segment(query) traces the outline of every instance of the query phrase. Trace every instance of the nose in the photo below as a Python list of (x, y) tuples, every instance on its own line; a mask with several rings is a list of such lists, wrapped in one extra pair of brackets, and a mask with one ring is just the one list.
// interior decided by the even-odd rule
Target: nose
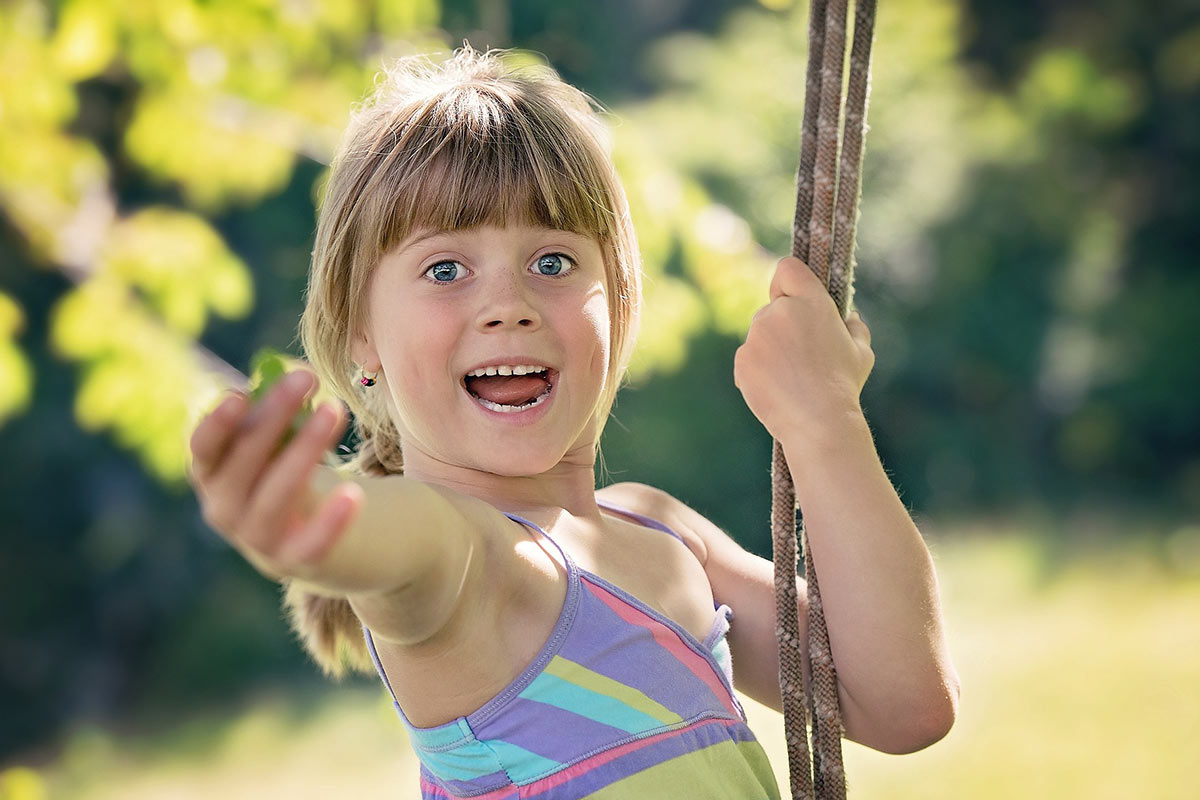
[(525, 283), (521, 275), (506, 274), (496, 278), (486, 289), (478, 320), (480, 329), (516, 328), (535, 329), (541, 326), (541, 318), (530, 288)]

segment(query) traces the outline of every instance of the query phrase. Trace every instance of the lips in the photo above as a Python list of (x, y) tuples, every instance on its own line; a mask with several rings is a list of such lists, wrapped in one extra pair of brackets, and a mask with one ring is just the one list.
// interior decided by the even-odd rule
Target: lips
[(551, 394), (557, 381), (558, 371), (541, 365), (516, 366), (498, 365), (497, 367), (477, 368), (463, 377), (462, 384), (467, 393), (479, 404), (490, 410), (502, 413), (511, 413), (525, 410), (541, 405)]

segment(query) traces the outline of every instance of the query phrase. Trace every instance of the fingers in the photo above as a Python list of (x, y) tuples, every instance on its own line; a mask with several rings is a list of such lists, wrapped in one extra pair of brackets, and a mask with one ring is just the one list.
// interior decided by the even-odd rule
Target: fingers
[(772, 301), (782, 296), (800, 296), (820, 291), (823, 295), (828, 295), (828, 289), (811, 269), (804, 262), (797, 258), (789, 256), (779, 259), (770, 287), (769, 298)]
[(310, 511), (299, 504), (307, 500), (311, 491), (309, 483), (313, 470), (326, 450), (340, 440), (348, 418), (340, 404), (321, 404), (306, 422), (295, 437), (266, 468), (250, 496), (244, 519), (247, 543), (269, 554), (274, 547), (285, 548), (296, 532), (288, 529), (289, 517), (299, 512), (306, 516)]
[(212, 498), (205, 508), (207, 520), (215, 527), (224, 532), (240, 526), (245, 510), (246, 500), (269, 461), (275, 458), (279, 443), (310, 391), (315, 389), (315, 376), (304, 370), (297, 370), (286, 377), (261, 401), (246, 413), (226, 438), (224, 451), (217, 460), (207, 466), (208, 472), (204, 477), (206, 493)]
[(306, 526), (285, 540), (281, 545), (277, 554), (280, 563), (290, 566), (317, 563), (324, 559), (341, 537), (362, 506), (365, 496), (361, 487), (354, 482), (344, 482), (331, 490)]
[(227, 449), (233, 432), (237, 427), (249, 407), (246, 397), (239, 393), (234, 393), (227, 397), (211, 412), (202, 421), (193, 432), (190, 442), (192, 457), (188, 471), (189, 479), (199, 488), (208, 477)]
[(869, 327), (862, 321), (861, 315), (857, 310), (853, 310), (850, 314), (846, 321), (846, 326), (852, 338), (861, 345), (869, 348), (871, 343), (871, 333)]

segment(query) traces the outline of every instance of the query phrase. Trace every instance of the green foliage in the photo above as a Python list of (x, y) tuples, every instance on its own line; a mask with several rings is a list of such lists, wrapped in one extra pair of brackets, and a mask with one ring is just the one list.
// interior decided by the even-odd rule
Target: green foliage
[[(251, 360), (251, 375), (250, 379), (251, 395), (254, 402), (260, 402), (277, 382), (288, 373), (299, 366), (299, 361), (273, 348), (265, 347), (256, 352)], [(291, 422), (283, 440), (284, 445), (297, 433), (307, 420), (315, 406), (311, 396), (302, 409)]]
[[(255, 296), (249, 268), (205, 217), (231, 205), (259, 202), (289, 184), (299, 156), (327, 161), (353, 102), (363, 95), (384, 53), (395, 48), (439, 43), (422, 37), (439, 15), (437, 2), (360, 4), (325, 2), (297, 5), (233, 2), (124, 3), (113, 0), (70, 0), (54, 7), (34, 0), (20, 0), (0, 10), (0, 66), (6, 75), (0, 112), (0, 206), (37, 262), (69, 271), (80, 284), (63, 295), (53, 313), (50, 337), (57, 353), (80, 366), (76, 418), (84, 430), (111, 430), (118, 441), (135, 452), (149, 472), (174, 485), (184, 478), (185, 444), (191, 425), (230, 380), (205, 365), (210, 361), (195, 345), (213, 315), (235, 320), (252, 311)], [(77, 130), (88, 127), (78, 92), (84, 83), (122, 87), (133, 101), (116, 129), (96, 131), (97, 140), (112, 139), (123, 152), (108, 153)], [(182, 208), (159, 204), (119, 213), (113, 187), (114, 171), (133, 167), (150, 183), (174, 187), (186, 202)], [(0, 422), (28, 404), (29, 376), (16, 345), (5, 344), (0, 353), (5, 385)], [(7, 319), (16, 313), (7, 302), (0, 307)], [(378, 23), (378, 37), (364, 37)]]
[(228, 317), (243, 316), (251, 310), (252, 290), (247, 269), (206, 221), (193, 214), (165, 209), (146, 209), (113, 225), (98, 256), (93, 277), (63, 295), (53, 312), (50, 337), (58, 353), (82, 365), (75, 417), (86, 431), (112, 428), (119, 441), (139, 454), (149, 471), (169, 481), (182, 478), (186, 439), (184, 427), (199, 407), (198, 398), (209, 398), (216, 390), (194, 350), (195, 337), (204, 329), (209, 312)]
[(287, 369), (283, 354), (272, 348), (263, 348), (256, 352), (251, 361), (251, 394), (256, 402), (262, 400), (269, 391), (285, 374)]
[(45, 783), (37, 772), (23, 767), (10, 767), (0, 773), (0, 800), (47, 800), (48, 796)]
[(28, 361), (16, 344), (15, 339), (23, 325), (23, 317), (21, 309), (11, 297), (0, 291), (0, 425), (8, 418), (21, 413), (29, 404), (32, 393), (32, 371)]
[[(0, 6), (0, 446), (17, 456), (0, 465), (0, 577), (20, 664), (0, 670), (0, 750), (39, 741), (81, 708), (125, 710), (153, 672), (164, 709), (192, 697), (169, 672), (183, 662), (211, 677), (212, 696), (228, 696), (251, 675), (278, 667), (276, 650), (217, 646), (230, 604), (196, 608), (236, 561), (201, 525), (183, 489), (189, 431), (261, 346), (293, 347), (324, 171), (352, 105), (366, 93), (383, 57), (442, 49), (458, 41), (529, 48), (515, 58), (549, 62), (611, 106), (612, 140), (643, 250), (646, 304), (630, 392), (621, 395), (604, 446), (613, 477), (659, 484), (700, 507), (740, 540), (764, 555), (768, 441), (732, 386), (731, 355), (765, 295), (774, 260), (788, 252), (807, 44), (807, 5), (783, 0), (565, 5), (547, 0), (505, 4), (428, 0), (269, 2), (265, 0), (14, 0)], [(1116, 0), (1083, 6), (1046, 4), (1019, 15), (995, 0), (896, 0), (879, 8), (855, 299), (872, 331), (877, 362), (863, 399), (888, 471), (914, 511), (1049, 505), (1066, 513), (1134, 503), (1159, 520), (1200, 511), (1200, 362), (1179, 345), (1195, 339), (1200, 275), (1194, 268), (1200, 176), (1196, 171), (1200, 27), (1172, 1), (1151, 16)], [(277, 598), (263, 590), (252, 619), (277, 619)], [(192, 619), (185, 642), (170, 639), (179, 619)], [(93, 687), (91, 674), (117, 677)]]

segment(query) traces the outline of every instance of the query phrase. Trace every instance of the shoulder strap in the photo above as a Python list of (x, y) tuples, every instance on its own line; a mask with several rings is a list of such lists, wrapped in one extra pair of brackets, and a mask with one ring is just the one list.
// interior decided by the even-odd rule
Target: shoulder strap
[(369, 654), (377, 671), (388, 691), (396, 708), (399, 709), (399, 703), (397, 699), (388, 676), (379, 656), (371, 632), (364, 622), (362, 626), (364, 637)]
[[(410, 729), (417, 729), (409, 721), (399, 703), (388, 675), (379, 655), (372, 635), (367, 625), (363, 623), (362, 628), (364, 638), (368, 652), (376, 670), (391, 696), (394, 706)], [(558, 550), (562, 557), (567, 570), (569, 581), (577, 581), (578, 577), (574, 577), (576, 566), (566, 551), (538, 525), (519, 516), (504, 512), (507, 517), (515, 522), (534, 529), (551, 542)], [(571, 602), (570, 594), (572, 590), (569, 584), (567, 603)]]
[(599, 498), (596, 498), (596, 502), (600, 507), (629, 517), (641, 523), (643, 526), (648, 527), (668, 533), (686, 545), (684, 539), (673, 529), (661, 522), (655, 519), (610, 503)]

